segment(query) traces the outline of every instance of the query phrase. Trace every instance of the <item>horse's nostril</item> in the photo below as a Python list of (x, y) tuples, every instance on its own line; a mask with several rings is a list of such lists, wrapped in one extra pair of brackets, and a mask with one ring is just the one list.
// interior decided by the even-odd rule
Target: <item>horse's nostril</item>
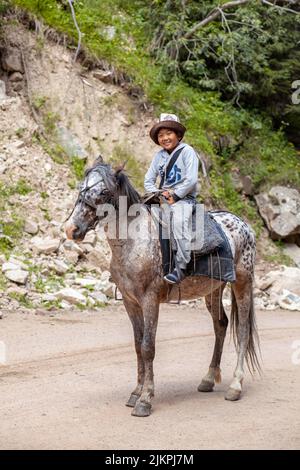
[(76, 228), (73, 232), (73, 234), (72, 235), (74, 240), (82, 240), (84, 238), (81, 234), (81, 232), (79, 228)]

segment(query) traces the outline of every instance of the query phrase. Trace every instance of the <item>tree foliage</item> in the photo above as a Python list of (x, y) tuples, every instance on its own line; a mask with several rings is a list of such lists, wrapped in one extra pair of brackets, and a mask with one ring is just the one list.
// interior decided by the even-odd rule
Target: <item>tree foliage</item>
[(299, 131), (300, 127), (300, 107), (295, 105), (291, 106), (292, 83), (300, 77), (300, 2), (277, 2), (275, 7), (254, 0), (233, 9), (219, 11), (219, 16), (191, 34), (188, 33), (204, 20), (215, 7), (225, 3), (209, 0), (200, 2), (196, 0), (152, 0), (150, 6), (144, 9), (145, 18), (148, 17), (147, 24), (152, 40), (150, 47), (152, 53), (163, 68), (165, 78), (171, 80), (174, 75), (178, 75), (195, 88), (219, 91), (224, 99), (233, 101), (236, 105), (254, 108), (271, 116), (276, 127), (284, 127), (290, 139), (300, 145)]

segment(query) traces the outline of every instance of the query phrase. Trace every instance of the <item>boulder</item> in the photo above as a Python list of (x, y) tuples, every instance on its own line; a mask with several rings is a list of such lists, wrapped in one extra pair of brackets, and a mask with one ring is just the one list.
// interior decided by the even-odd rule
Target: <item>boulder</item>
[(65, 288), (55, 293), (56, 298), (67, 301), (68, 302), (72, 304), (81, 304), (86, 305), (87, 300), (85, 296), (76, 290), (71, 288)]
[(7, 99), (6, 90), (6, 86), (4, 81), (2, 80), (0, 80), (0, 102), (3, 101), (5, 101)]
[(300, 295), (300, 269), (295, 267), (288, 267), (284, 266), (278, 270), (271, 271), (265, 276), (256, 279), (256, 286), (261, 290), (266, 291), (277, 294), (282, 294), (283, 290), (286, 289), (297, 295)]
[(2, 268), (2, 272), (4, 272), (4, 273), (11, 270), (17, 270), (21, 269), (25, 271), (27, 270), (27, 266), (25, 264), (18, 260), (12, 259), (10, 258), (8, 262), (3, 263)]
[(57, 134), (59, 143), (66, 153), (70, 158), (76, 157), (84, 160), (88, 157), (85, 151), (77, 139), (71, 132), (70, 130), (60, 125), (57, 129)]
[(16, 269), (14, 270), (9, 270), (5, 272), (5, 275), (9, 280), (18, 284), (26, 284), (29, 275), (28, 271), (25, 271), (20, 269)]
[(57, 274), (61, 275), (65, 274), (68, 270), (68, 266), (64, 261), (57, 259), (58, 260), (54, 260), (53, 263), (50, 264), (49, 267), (54, 270)]
[(38, 233), (39, 229), (39, 227), (37, 223), (33, 221), (29, 220), (26, 220), (25, 224), (24, 229), (25, 232), (32, 235), (36, 235)]
[(8, 72), (19, 72), (24, 73), (24, 70), (20, 51), (17, 49), (12, 48), (8, 48), (3, 54), (1, 58), (2, 69)]
[(108, 301), (107, 296), (103, 293), (98, 291), (96, 292), (91, 292), (89, 295), (89, 297), (92, 297), (96, 302), (103, 303), (108, 303)]
[(89, 244), (93, 246), (93, 248), (96, 244), (97, 240), (97, 235), (95, 231), (89, 231), (85, 236), (84, 241), (83, 239), (82, 244)]
[(53, 239), (47, 238), (35, 237), (31, 239), (33, 250), (40, 254), (41, 253), (47, 254), (56, 252), (58, 249), (60, 245), (60, 239)]
[(243, 193), (248, 196), (253, 196), (254, 194), (254, 186), (251, 177), (248, 175), (241, 177), (241, 181), (243, 190)]
[(269, 192), (258, 194), (255, 198), (259, 211), (267, 226), (273, 239), (281, 239), (300, 234), (300, 193), (295, 189), (279, 186), (274, 186)]
[(23, 79), (23, 75), (19, 72), (14, 72), (10, 75), (9, 80), (9, 81), (14, 83), (17, 82), (21, 82)]
[(93, 72), (94, 79), (95, 78), (105, 83), (111, 83), (113, 80), (113, 73), (114, 72), (110, 71), (97, 70)]
[(278, 303), (281, 308), (289, 310), (296, 311), (294, 310), (300, 311), (300, 296), (297, 295), (293, 293), (286, 289), (283, 289), (282, 295), (278, 297)]
[(83, 287), (89, 287), (87, 286), (93, 287), (95, 286), (100, 282), (96, 279), (86, 278), (75, 278), (74, 283), (75, 284), (77, 284)]
[(291, 244), (286, 244), (284, 248), (283, 247), (283, 252), (293, 260), (296, 265), (296, 266), (300, 268), (300, 247), (295, 244), (289, 243)]
[(64, 240), (63, 246), (64, 250), (68, 251), (72, 251), (78, 253), (78, 255), (82, 255), (83, 253), (83, 252), (82, 248), (78, 244), (71, 240), (66, 240), (65, 242)]
[(110, 261), (110, 256), (107, 256), (102, 249), (96, 246), (95, 248), (86, 255), (86, 259), (87, 259), (90, 265), (102, 269), (100, 270), (105, 270), (109, 269)]

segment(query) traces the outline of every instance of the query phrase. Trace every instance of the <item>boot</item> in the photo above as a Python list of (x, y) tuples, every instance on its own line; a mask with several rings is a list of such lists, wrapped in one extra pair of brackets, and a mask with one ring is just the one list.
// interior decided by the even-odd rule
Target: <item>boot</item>
[(175, 268), (172, 272), (164, 276), (164, 280), (169, 283), (172, 284), (179, 284), (185, 277), (185, 270)]

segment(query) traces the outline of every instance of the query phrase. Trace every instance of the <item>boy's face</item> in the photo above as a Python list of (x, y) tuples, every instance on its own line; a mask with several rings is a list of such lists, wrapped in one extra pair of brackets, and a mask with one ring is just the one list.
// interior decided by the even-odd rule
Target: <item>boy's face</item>
[(179, 143), (179, 139), (177, 135), (173, 130), (165, 128), (163, 128), (159, 130), (158, 137), (158, 141), (159, 145), (169, 152), (172, 152), (178, 144)]

